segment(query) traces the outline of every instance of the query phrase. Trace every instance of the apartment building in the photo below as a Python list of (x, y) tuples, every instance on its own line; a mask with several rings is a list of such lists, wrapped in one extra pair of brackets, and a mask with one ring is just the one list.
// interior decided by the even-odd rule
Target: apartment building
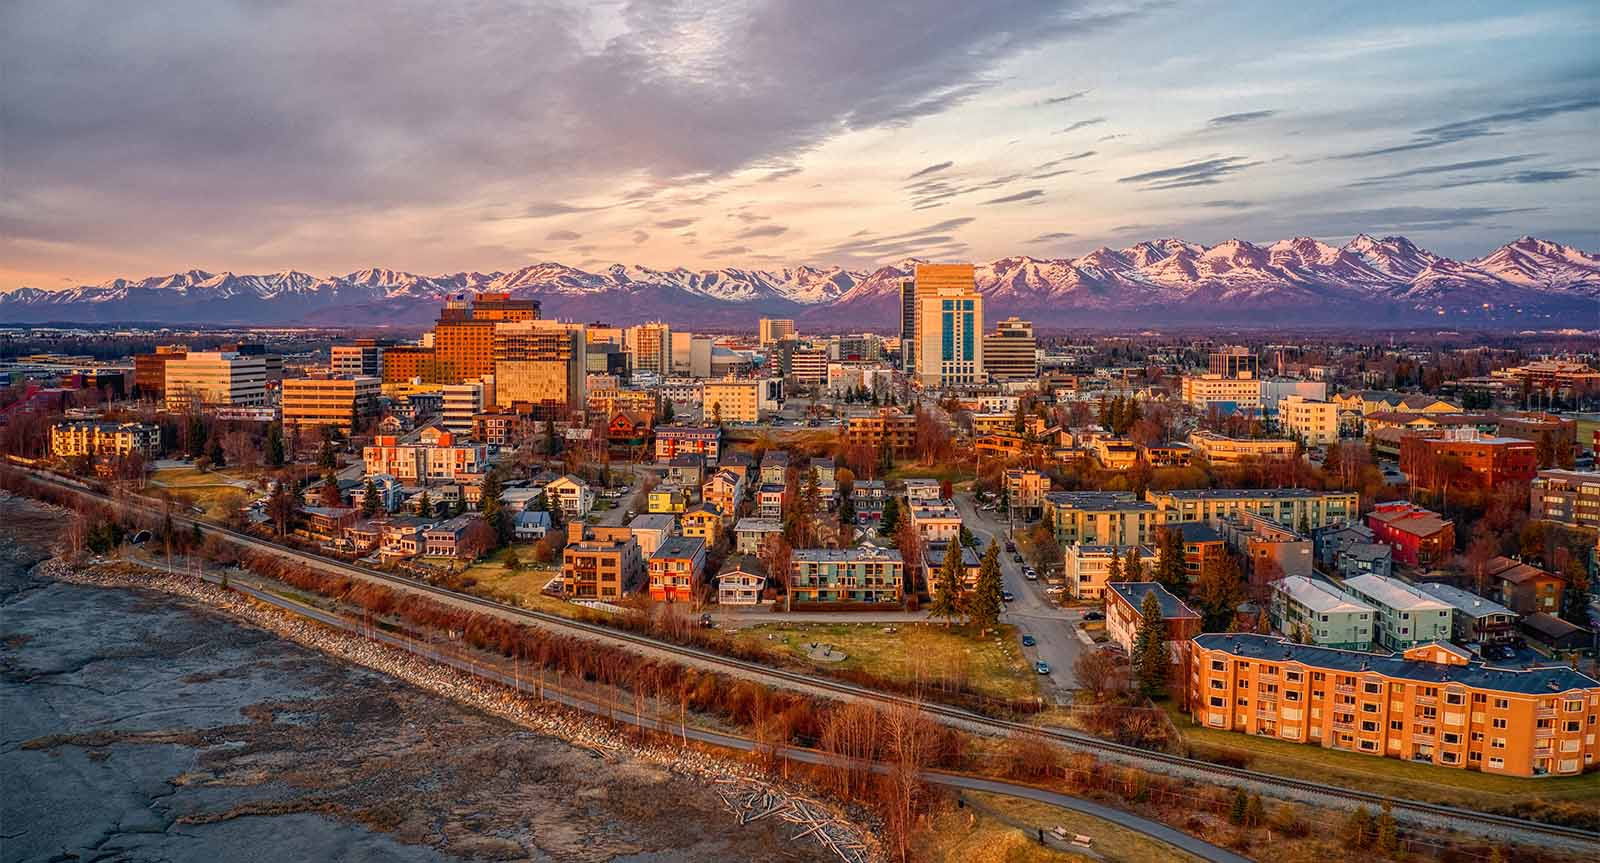
[(1208, 357), (1208, 373), (1220, 378), (1235, 379), (1250, 379), (1260, 377), (1259, 358), (1247, 347), (1234, 345), (1224, 347), (1211, 351)]
[(1142, 581), (1157, 558), (1153, 546), (1139, 546), (1140, 571), (1136, 573), (1123, 571), (1129, 547), (1078, 543), (1065, 547), (1063, 565), (1067, 591), (1073, 598), (1098, 601), (1103, 599), (1110, 579), (1113, 556), (1118, 560), (1119, 579)]
[(629, 327), (625, 332), (625, 343), (633, 374), (647, 373), (665, 377), (671, 374), (671, 327), (664, 322), (652, 322)]
[(1003, 480), (1008, 504), (1012, 512), (1026, 520), (1038, 517), (1043, 511), (1051, 485), (1049, 477), (1038, 470), (1028, 469), (1007, 469), (1004, 474)]
[(1314, 545), (1310, 538), (1268, 517), (1252, 512), (1237, 512), (1222, 519), (1219, 525), (1220, 532), (1230, 548), (1244, 557), (1249, 571), (1258, 575), (1274, 571), (1286, 575), (1311, 575), (1314, 571)]
[(1363, 575), (1346, 580), (1340, 588), (1345, 594), (1374, 608), (1376, 615), (1373, 636), (1377, 646), (1394, 651), (1402, 651), (1418, 645), (1436, 641), (1448, 642), (1452, 633), (1452, 608), (1447, 604), (1398, 579), (1375, 575)]
[(363, 448), (366, 476), (388, 475), (405, 482), (453, 481), (465, 477), (481, 475), (487, 468), (487, 449), (481, 445), (458, 444), (453, 436), (447, 433), (439, 436), (434, 444), (401, 444), (397, 437), (380, 435), (374, 438), (373, 443)]
[(59, 458), (89, 457), (105, 455), (126, 456), (136, 454), (147, 459), (159, 457), (161, 450), (161, 430), (157, 424), (132, 422), (119, 423), (89, 420), (72, 420), (55, 424), (51, 428), (50, 441), (51, 453)]
[(959, 541), (962, 522), (958, 511), (952, 502), (945, 500), (911, 500), (907, 506), (907, 514), (921, 541), (927, 542)]
[(1155, 542), (1157, 529), (1166, 522), (1166, 517), (1155, 504), (1139, 500), (1130, 492), (1087, 491), (1083, 492), (1053, 492), (1045, 495), (1044, 518), (1052, 526), (1058, 541), (1064, 544), (1079, 543), (1092, 545), (1143, 546)]
[(984, 365), (991, 380), (997, 381), (1020, 380), (1035, 380), (1038, 376), (1037, 343), (1031, 322), (1014, 317), (996, 323), (996, 329), (984, 338), (983, 355)]
[(1517, 776), (1576, 775), (1593, 766), (1600, 753), (1594, 726), (1600, 719), (1600, 683), (1567, 667), (1516, 670), (1489, 667), (1447, 646), (1425, 645), (1393, 657), (1297, 644), (1282, 638), (1252, 634), (1206, 633), (1190, 642), (1188, 708), (1194, 721), (1206, 727), (1448, 767)]
[(281, 385), (281, 406), (282, 422), (286, 429), (298, 427), (331, 427), (348, 436), (361, 418), (374, 413), (381, 388), (380, 378), (372, 376), (324, 378), (285, 378)]
[(169, 359), (164, 363), (166, 407), (170, 411), (182, 411), (197, 407), (254, 407), (267, 405), (267, 359), (264, 355), (214, 351), (210, 352), (188, 352), (181, 358)]
[(1279, 400), (1277, 404), (1278, 424), (1285, 433), (1298, 436), (1307, 446), (1321, 446), (1337, 443), (1339, 439), (1339, 408), (1331, 402), (1308, 399), (1298, 395), (1290, 395)]
[(1359, 495), (1351, 492), (1290, 488), (1286, 489), (1191, 489), (1147, 492), (1146, 499), (1164, 513), (1166, 522), (1201, 521), (1218, 527), (1223, 518), (1242, 513), (1249, 513), (1266, 517), (1282, 525), (1312, 529), (1355, 519), (1359, 511)]
[(648, 558), (649, 592), (653, 599), (666, 602), (695, 601), (703, 586), (706, 545), (701, 539), (684, 536), (671, 536), (664, 540)]
[(384, 385), (406, 384), (414, 381), (423, 383), (438, 384), (444, 382), (437, 356), (433, 348), (413, 345), (403, 345), (386, 348), (383, 353), (381, 378)]
[(647, 559), (675, 532), (676, 520), (672, 515), (653, 513), (646, 513), (635, 517), (627, 524), (643, 556)]
[(1183, 649), (1202, 630), (1202, 616), (1183, 601), (1156, 582), (1140, 581), (1118, 581), (1107, 584), (1104, 593), (1106, 634), (1129, 655), (1133, 655), (1133, 646), (1139, 630), (1144, 626), (1143, 603), (1146, 595), (1155, 594), (1159, 602), (1165, 633), (1164, 640), (1174, 663), (1181, 661)]
[(440, 425), (452, 433), (463, 437), (471, 435), (473, 417), (483, 412), (487, 407), (495, 404), (495, 386), (493, 374), (484, 379), (462, 383), (444, 385), (442, 389), (442, 403)]
[(562, 588), (565, 595), (574, 599), (617, 600), (639, 588), (646, 578), (644, 559), (630, 529), (624, 526), (589, 526), (577, 521), (568, 523), (568, 543), (563, 551)]
[(1232, 438), (1212, 432), (1200, 430), (1190, 433), (1188, 440), (1194, 454), (1202, 456), (1215, 465), (1239, 464), (1248, 460), (1261, 460), (1295, 458), (1299, 453), (1299, 444), (1293, 440), (1273, 439)]
[(834, 602), (899, 603), (903, 597), (904, 577), (904, 564), (899, 551), (868, 546), (843, 549), (797, 549), (792, 553), (788, 589), (793, 602)]
[(1530, 501), (1530, 517), (1552, 521), (1574, 527), (1600, 527), (1600, 472), (1592, 471), (1585, 472), (1566, 470), (1541, 470), (1531, 484)]
[(1416, 585), (1420, 591), (1452, 607), (1452, 638), (1459, 643), (1468, 644), (1474, 643), (1487, 644), (1508, 641), (1515, 636), (1519, 615), (1511, 609), (1492, 600), (1443, 582), (1432, 582)]
[(658, 462), (667, 463), (681, 455), (690, 454), (703, 456), (706, 464), (715, 464), (719, 457), (722, 433), (721, 429), (715, 426), (690, 427), (666, 426), (655, 429), (655, 455)]
[(1178, 531), (1182, 543), (1186, 580), (1191, 583), (1197, 580), (1208, 567), (1218, 564), (1227, 553), (1225, 540), (1215, 528), (1201, 522), (1184, 522), (1167, 526), (1159, 529)]
[(1343, 595), (1326, 582), (1301, 575), (1291, 575), (1273, 583), (1269, 614), (1274, 630), (1295, 641), (1324, 647), (1364, 651), (1372, 649), (1377, 611), (1369, 604)]
[(848, 446), (864, 446), (877, 451), (887, 445), (897, 457), (907, 456), (913, 452), (916, 438), (916, 422), (915, 415), (887, 408), (870, 415), (849, 417), (846, 421), (845, 441)]
[(1519, 438), (1483, 435), (1473, 427), (1440, 431), (1437, 436), (1405, 435), (1400, 441), (1400, 469), (1409, 477), (1413, 487), (1431, 489), (1439, 487), (1446, 478), (1431, 467), (1446, 458), (1458, 463), (1472, 473), (1481, 487), (1491, 489), (1502, 483), (1531, 483), (1538, 470), (1537, 450), (1534, 442)]
[(1405, 501), (1377, 503), (1366, 516), (1366, 525), (1373, 532), (1374, 540), (1392, 547), (1394, 562), (1411, 567), (1429, 567), (1446, 560), (1454, 553), (1455, 545), (1454, 523), (1435, 512)]
[(1190, 406), (1203, 411), (1215, 405), (1225, 412), (1240, 411), (1259, 413), (1262, 409), (1261, 390), (1261, 381), (1253, 378), (1230, 378), (1212, 374), (1204, 374), (1196, 376), (1185, 376), (1182, 381), (1181, 396), (1184, 402)]
[(745, 423), (757, 423), (768, 413), (777, 407), (776, 399), (772, 398), (773, 384), (777, 385), (777, 396), (781, 399), (781, 381), (764, 379), (723, 379), (705, 381), (702, 386), (703, 419), (709, 422), (719, 418), (722, 422)]

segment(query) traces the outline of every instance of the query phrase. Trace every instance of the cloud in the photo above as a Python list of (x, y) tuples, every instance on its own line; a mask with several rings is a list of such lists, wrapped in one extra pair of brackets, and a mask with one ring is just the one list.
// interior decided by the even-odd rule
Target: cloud
[(1433, 148), (1466, 140), (1502, 134), (1504, 127), (1526, 124), (1565, 114), (1589, 111), (1600, 107), (1600, 96), (1579, 99), (1561, 100), (1478, 116), (1421, 129), (1414, 133), (1414, 140), (1408, 143), (1348, 153), (1332, 157), (1336, 159), (1361, 159)]
[(649, 239), (650, 234), (642, 230), (635, 230), (632, 235), (632, 242), (636, 245), (642, 244)]
[(1227, 114), (1211, 118), (1207, 123), (1208, 127), (1224, 127), (1247, 123), (1271, 117), (1277, 114), (1277, 110), (1259, 110), (1247, 112)]
[(1422, 166), (1391, 173), (1365, 178), (1354, 182), (1348, 185), (1355, 186), (1378, 185), (1393, 180), (1439, 173), (1449, 173), (1501, 166), (1524, 161), (1534, 157), (1538, 154), (1523, 154), (1435, 165)]
[(1059, 96), (1051, 97), (1044, 99), (1042, 104), (1049, 105), (1061, 104), (1071, 102), (1080, 99), (1093, 91), (1087, 89), (1073, 92)]
[(559, 202), (540, 202), (528, 205), (522, 209), (518, 215), (497, 217), (503, 219), (538, 219), (589, 212), (608, 209), (604, 206), (583, 206)]
[(689, 217), (681, 217), (655, 222), (655, 227), (668, 230), (686, 227), (695, 223), (698, 219)]
[(774, 182), (790, 176), (796, 175), (803, 172), (803, 168), (796, 166), (791, 166), (773, 171), (762, 177), (761, 182)]
[(1505, 183), (1526, 185), (1562, 182), (1595, 174), (1596, 169), (1533, 169), (1492, 176), (1471, 178), (1445, 182), (1427, 187), (1435, 190), (1439, 190), (1478, 185)]
[(985, 205), (999, 204), (1017, 202), (1038, 198), (1044, 196), (1044, 190), (1032, 189), (981, 202)]
[(1127, 133), (1115, 133), (1102, 136), (1097, 139), (1097, 142), (1103, 142), (1115, 140), (1128, 137)]
[(707, 254), (713, 257), (723, 257), (748, 254), (751, 251), (749, 247), (744, 245), (733, 245), (710, 250)]
[(1049, 243), (1071, 238), (1077, 235), (1069, 232), (1050, 232), (1040, 234), (1028, 241), (1029, 244)]
[(1256, 205), (1253, 202), (1241, 200), (1229, 199), (1217, 199), (1202, 202), (1198, 205), (1206, 208), (1238, 210), (1251, 208)]
[(1348, 210), (1306, 214), (1303, 218), (1309, 232), (1315, 234), (1341, 235), (1380, 230), (1411, 231), (1436, 231), (1478, 225), (1488, 220), (1504, 216), (1537, 212), (1537, 208), (1451, 207), (1398, 206), (1384, 208)]
[(1140, 184), (1146, 190), (1159, 190), (1216, 184), (1223, 177), (1261, 163), (1249, 161), (1244, 156), (1226, 156), (1193, 162), (1171, 168), (1161, 169), (1120, 178), (1117, 182)]
[(565, 242), (573, 241), (581, 239), (582, 235), (574, 231), (563, 229), (550, 231), (546, 236), (546, 241)]
[(1061, 134), (1070, 133), (1088, 127), (1105, 123), (1108, 119), (1104, 117), (1097, 117), (1092, 119), (1077, 121), (1070, 124), (1066, 127), (1057, 131), (1055, 134)]
[(911, 174), (906, 177), (907, 180), (912, 180), (946, 170), (954, 165), (954, 161), (946, 161), (930, 165)]
[(759, 225), (742, 231), (734, 236), (739, 239), (763, 238), (780, 236), (788, 231), (788, 227), (772, 224), (767, 225)]

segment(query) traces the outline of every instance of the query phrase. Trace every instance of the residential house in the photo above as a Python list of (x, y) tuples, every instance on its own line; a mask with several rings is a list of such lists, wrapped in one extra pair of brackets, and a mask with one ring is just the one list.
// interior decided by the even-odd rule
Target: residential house
[(762, 458), (760, 467), (759, 480), (762, 485), (784, 485), (787, 481), (787, 473), (790, 463), (788, 452), (780, 450), (769, 450)]
[(1373, 607), (1377, 614), (1373, 637), (1379, 646), (1392, 651), (1400, 651), (1433, 641), (1449, 641), (1452, 630), (1452, 610), (1449, 605), (1400, 580), (1376, 575), (1364, 575), (1346, 580), (1341, 587), (1344, 593)]
[(888, 496), (886, 484), (883, 480), (856, 480), (852, 492), (852, 501), (858, 525), (877, 525), (881, 520)]
[(1105, 593), (1105, 633), (1131, 656), (1138, 632), (1145, 624), (1143, 606), (1145, 595), (1155, 594), (1159, 601), (1166, 645), (1173, 663), (1181, 662), (1184, 649), (1190, 640), (1201, 632), (1202, 616), (1157, 582), (1137, 581), (1108, 582)]
[(639, 547), (641, 555), (647, 559), (673, 535), (676, 524), (675, 518), (668, 514), (640, 514), (630, 521), (628, 527)]
[[(1066, 546), (1064, 550), (1064, 571), (1067, 591), (1074, 599), (1103, 600), (1110, 573), (1112, 557), (1117, 557), (1119, 570), (1123, 568), (1128, 547), (1110, 545), (1075, 543)], [(1139, 546), (1140, 572), (1136, 573), (1120, 572), (1120, 578), (1126, 578), (1131, 575), (1142, 581), (1156, 559), (1156, 550), (1147, 546)]]
[(687, 488), (699, 488), (704, 484), (706, 457), (696, 453), (685, 453), (673, 457), (669, 463), (666, 478), (666, 483)]
[[(942, 570), (944, 560), (952, 541), (948, 540), (925, 541), (922, 546), (923, 577), (930, 589), (935, 585)], [(980, 574), (981, 558), (976, 550), (970, 547), (961, 545), (957, 542), (962, 557), (961, 580), (964, 587), (971, 588), (976, 586)]]
[(651, 597), (660, 602), (692, 601), (698, 596), (702, 583), (705, 559), (705, 543), (700, 539), (673, 535), (664, 540), (648, 558), (649, 588)]
[(1524, 616), (1537, 613), (1558, 614), (1562, 606), (1565, 580), (1559, 575), (1522, 562), (1502, 557), (1495, 557), (1489, 561), (1486, 568), (1500, 602)]
[(689, 507), (678, 519), (680, 533), (685, 536), (702, 540), (708, 549), (716, 547), (721, 537), (723, 529), (723, 518), (719, 509), (713, 504), (700, 503)]
[(723, 515), (726, 522), (735, 518), (745, 493), (745, 480), (742, 473), (724, 466), (711, 476), (702, 487), (702, 501), (716, 507)]
[(781, 519), (747, 517), (739, 520), (734, 529), (736, 541), (735, 548), (738, 553), (750, 555), (758, 554), (767, 537), (782, 534), (783, 530)]
[(918, 502), (935, 502), (942, 499), (941, 487), (938, 480), (929, 478), (909, 478), (904, 481), (906, 499), (914, 504)]
[(1033, 520), (1040, 516), (1044, 508), (1046, 495), (1050, 489), (1050, 478), (1038, 470), (1017, 468), (1005, 470), (1003, 477), (1003, 485), (1006, 495), (1006, 500), (1011, 512), (1025, 520)]
[(1405, 501), (1377, 503), (1366, 517), (1367, 526), (1373, 531), (1375, 541), (1391, 545), (1394, 561), (1404, 566), (1419, 567), (1430, 567), (1445, 561), (1454, 553), (1455, 537), (1453, 522), (1430, 510)]
[(468, 549), (463, 548), (463, 540), (469, 529), (478, 521), (479, 515), (472, 513), (465, 513), (428, 527), (423, 530), (424, 549), (423, 554), (429, 557), (447, 557), (451, 558), (467, 556)]
[(676, 426), (659, 427), (655, 431), (655, 453), (657, 461), (667, 463), (682, 455), (699, 455), (706, 464), (716, 464), (721, 446), (722, 430), (715, 425), (700, 427)]
[(549, 482), (544, 489), (548, 503), (552, 507), (560, 510), (567, 519), (581, 519), (588, 515), (593, 508), (595, 501), (595, 494), (587, 482), (569, 473)]
[(1537, 612), (1522, 619), (1520, 627), (1524, 636), (1551, 656), (1590, 650), (1595, 649), (1595, 638), (1592, 632), (1551, 614)]
[(513, 535), (516, 540), (525, 542), (542, 539), (552, 527), (552, 522), (549, 511), (522, 510), (516, 512), (511, 519)]
[(424, 550), (424, 542), (423, 531), (435, 523), (435, 519), (431, 518), (404, 516), (395, 516), (383, 523), (381, 533), (380, 557), (386, 562), (420, 556)]
[(924, 542), (942, 542), (959, 540), (962, 524), (959, 512), (952, 502), (945, 500), (922, 500), (915, 500), (908, 504), (908, 515), (917, 532), (918, 537)]
[(686, 510), (688, 503), (688, 498), (684, 491), (678, 488), (664, 485), (650, 491), (647, 500), (647, 511), (651, 513), (680, 514)]
[(1197, 581), (1206, 569), (1219, 563), (1227, 553), (1225, 540), (1216, 529), (1207, 524), (1199, 522), (1181, 522), (1165, 528), (1178, 531), (1182, 541), (1185, 573), (1187, 581), (1191, 583)]
[(761, 604), (767, 580), (764, 568), (756, 558), (745, 555), (735, 555), (725, 561), (717, 577), (718, 584), (717, 601), (720, 606), (752, 606)]
[(1366, 603), (1341, 594), (1325, 582), (1302, 575), (1284, 577), (1273, 583), (1269, 614), (1274, 630), (1295, 641), (1326, 647), (1355, 650), (1370, 650), (1373, 643), (1373, 630), (1377, 615), (1376, 609)]

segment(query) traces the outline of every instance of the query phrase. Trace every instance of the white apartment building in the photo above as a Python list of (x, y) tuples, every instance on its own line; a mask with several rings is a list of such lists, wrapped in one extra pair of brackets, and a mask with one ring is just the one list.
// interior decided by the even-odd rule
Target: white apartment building
[(1396, 652), (1433, 641), (1449, 641), (1452, 633), (1453, 607), (1400, 580), (1373, 574), (1347, 579), (1342, 587), (1346, 594), (1373, 607), (1377, 614), (1374, 639), (1379, 646)]
[(1329, 585), (1306, 576), (1295, 575), (1282, 578), (1273, 583), (1270, 615), (1275, 630), (1292, 640), (1304, 637), (1308, 643), (1324, 647), (1355, 650), (1370, 650), (1373, 642), (1373, 628), (1378, 613), (1372, 606), (1340, 594)]
[(1262, 409), (1261, 380), (1251, 378), (1234, 378), (1213, 374), (1184, 376), (1182, 386), (1182, 399), (1191, 406), (1203, 411), (1214, 404), (1222, 405), (1231, 404), (1238, 410), (1258, 412)]
[(245, 355), (234, 352), (189, 352), (183, 358), (167, 360), (164, 367), (167, 410), (180, 411), (195, 406), (257, 407), (266, 405), (267, 358), (263, 355)]
[(1284, 432), (1297, 435), (1309, 446), (1321, 446), (1339, 442), (1339, 407), (1331, 402), (1308, 399), (1298, 395), (1288, 395), (1277, 402), (1278, 423)]

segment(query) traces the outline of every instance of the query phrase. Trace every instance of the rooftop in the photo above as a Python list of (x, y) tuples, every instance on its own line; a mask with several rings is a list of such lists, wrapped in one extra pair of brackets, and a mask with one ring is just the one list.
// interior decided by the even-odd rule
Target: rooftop
[(1476, 616), (1495, 614), (1502, 614), (1516, 617), (1516, 612), (1491, 600), (1449, 584), (1438, 582), (1431, 582), (1419, 585), (1418, 589), (1450, 605), (1459, 611)]
[(1326, 583), (1304, 576), (1287, 576), (1274, 583), (1274, 589), (1282, 591), (1298, 603), (1316, 612), (1322, 613), (1375, 612), (1372, 607), (1363, 602), (1343, 596)]
[(900, 563), (902, 559), (898, 550), (882, 549), (875, 546), (863, 546), (845, 549), (797, 549), (793, 551), (792, 560), (810, 562), (868, 562), (875, 561)]
[(1219, 532), (1208, 524), (1203, 522), (1184, 522), (1171, 526), (1180, 532), (1185, 542), (1194, 543), (1221, 542), (1222, 538)]
[(1176, 500), (1229, 500), (1238, 498), (1289, 500), (1314, 498), (1329, 495), (1345, 495), (1354, 496), (1354, 492), (1323, 491), (1301, 488), (1282, 488), (1280, 489), (1177, 489), (1155, 493), (1171, 497)]
[(659, 514), (641, 514), (632, 519), (627, 526), (631, 530), (658, 530), (670, 533), (674, 529), (675, 521), (673, 515), (661, 513)]
[(1162, 619), (1199, 619), (1200, 615), (1157, 582), (1108, 582), (1106, 586), (1137, 609), (1142, 608), (1143, 599), (1147, 594), (1154, 593), (1160, 602)]
[(1345, 580), (1345, 590), (1356, 592), (1386, 606), (1397, 609), (1442, 611), (1451, 608), (1447, 603), (1422, 592), (1415, 587), (1398, 579), (1372, 574), (1365, 574)]
[(704, 551), (704, 540), (696, 537), (674, 536), (669, 536), (658, 545), (652, 557), (653, 559), (674, 558), (690, 558)]
[(751, 517), (746, 517), (738, 520), (735, 526), (735, 532), (781, 532), (783, 528), (781, 520)]
[(1519, 670), (1488, 667), (1477, 661), (1464, 666), (1443, 665), (1388, 655), (1296, 644), (1281, 637), (1239, 633), (1206, 633), (1196, 637), (1193, 642), (1202, 649), (1223, 651), (1243, 659), (1296, 662), (1312, 667), (1350, 673), (1373, 672), (1393, 678), (1433, 684), (1455, 682), (1478, 688), (1521, 694), (1537, 695), (1600, 687), (1600, 682), (1566, 667)]
[(1077, 492), (1053, 492), (1046, 495), (1046, 499), (1054, 506), (1071, 509), (1096, 510), (1156, 510), (1155, 504), (1138, 500), (1131, 492), (1079, 491)]

